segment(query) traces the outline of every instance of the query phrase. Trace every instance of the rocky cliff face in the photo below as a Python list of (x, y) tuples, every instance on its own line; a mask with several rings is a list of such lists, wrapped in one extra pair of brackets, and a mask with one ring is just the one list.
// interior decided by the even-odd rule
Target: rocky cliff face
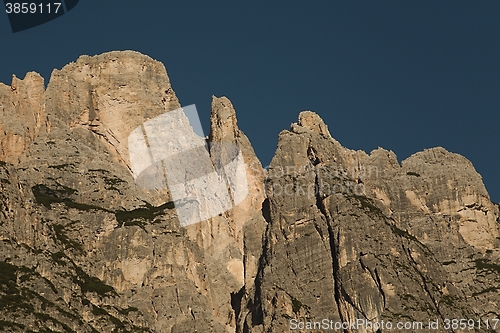
[[(234, 107), (226, 97), (212, 99), (209, 158), (214, 166), (223, 163), (226, 154), (217, 149), (219, 142), (238, 146), (245, 162), (248, 191), (245, 199), (229, 211), (199, 223), (181, 227), (168, 189), (145, 189), (136, 185), (128, 152), (128, 135), (144, 122), (180, 106), (163, 65), (137, 52), (112, 52), (93, 57), (85, 56), (53, 73), (46, 90), (39, 74), (29, 72), (23, 80), (14, 77), (11, 86), (0, 84), (0, 332), (289, 332), (298, 324), (326, 319), (341, 323), (361, 319), (374, 322), (423, 322), (440, 320), (439, 332), (456, 332), (460, 329), (443, 327), (444, 319), (475, 319), (477, 332), (494, 332), (494, 328), (477, 327), (477, 320), (500, 318), (500, 230), (499, 207), (490, 200), (481, 179), (468, 159), (438, 147), (414, 154), (400, 164), (393, 153), (380, 148), (369, 153), (349, 150), (333, 139), (321, 118), (311, 111), (302, 112), (291, 128), (280, 133), (276, 153), (268, 170), (263, 170), (247, 137), (238, 129)], [(383, 332), (389, 329), (365, 326), (344, 328), (345, 332)]]

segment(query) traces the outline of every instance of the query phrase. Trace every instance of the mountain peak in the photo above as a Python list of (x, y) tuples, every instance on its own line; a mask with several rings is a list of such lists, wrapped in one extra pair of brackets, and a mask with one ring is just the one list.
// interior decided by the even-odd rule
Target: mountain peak
[[(54, 70), (46, 90), (39, 74), (29, 72), (23, 80), (13, 77), (11, 86), (0, 83), (0, 330), (12, 332), (41, 331), (110, 332), (231, 332), (238, 333), (291, 332), (307, 325), (318, 325), (326, 316), (332, 325), (370, 320), (372, 325), (344, 331), (381, 332), (373, 323), (429, 323), (429, 318), (443, 322), (446, 318), (490, 319), (498, 315), (500, 276), (500, 207), (491, 202), (480, 176), (468, 159), (438, 146), (412, 155), (399, 164), (395, 153), (380, 148), (369, 153), (347, 149), (333, 138), (321, 117), (312, 111), (299, 112), (297, 123), (279, 134), (278, 146), (268, 171), (263, 169), (246, 135), (238, 127), (235, 108), (227, 97), (212, 97), (209, 138), (200, 137), (182, 111), (163, 64), (135, 51), (116, 51), (94, 56), (83, 56), (59, 70)], [(158, 186), (142, 186), (138, 176), (152, 164), (154, 171), (145, 175), (164, 179)], [(196, 223), (181, 223), (181, 214), (188, 212)], [(173, 157), (168, 169), (162, 157), (166, 150)], [(224, 209), (212, 210), (215, 201), (224, 203)], [(158, 136), (145, 135), (151, 127)], [(128, 138), (136, 132), (135, 141)]]

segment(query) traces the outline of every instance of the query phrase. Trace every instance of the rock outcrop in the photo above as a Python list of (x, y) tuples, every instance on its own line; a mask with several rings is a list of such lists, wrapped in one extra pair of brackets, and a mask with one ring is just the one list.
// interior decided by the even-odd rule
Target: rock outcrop
[(12, 163), (17, 163), (17, 159), (20, 155), (36, 137), (45, 119), (44, 106), (44, 82), (42, 77), (36, 73), (30, 71), (22, 81), (13, 74), (11, 87), (0, 83), (0, 104), (2, 107), (0, 117), (0, 160)]
[[(262, 262), (256, 284), (260, 287), (254, 295), (260, 307), (249, 308), (250, 322), (260, 324), (265, 332), (289, 331), (291, 319), (307, 322), (309, 318), (328, 318), (336, 322), (355, 322), (358, 318), (375, 323), (406, 321), (428, 323), (430, 319), (443, 321), (448, 318), (497, 318), (500, 298), (496, 292), (500, 281), (498, 205), (491, 202), (479, 176), (469, 161), (442, 148), (433, 148), (414, 155), (399, 164), (394, 153), (379, 148), (369, 154), (344, 148), (332, 138), (322, 120), (312, 112), (303, 112), (290, 130), (280, 133), (278, 147), (268, 172), (267, 191), (270, 213)], [(378, 328), (364, 327), (348, 328), (344, 332), (378, 332)]]
[[(277, 150), (268, 170), (263, 169), (247, 137), (238, 127), (235, 109), (227, 97), (212, 98), (209, 136), (205, 139), (211, 167), (221, 171), (238, 149), (245, 164), (246, 192), (241, 202), (231, 195), (233, 208), (201, 222), (181, 227), (170, 189), (138, 187), (130, 158), (128, 137), (132, 131), (149, 120), (180, 107), (163, 64), (136, 52), (129, 51), (82, 57), (62, 69), (54, 71), (46, 89), (40, 75), (29, 72), (23, 81), (14, 77), (11, 86), (0, 84), (0, 332), (227, 332), (243, 333), (300, 331), (301, 326), (327, 319), (333, 323), (364, 321), (374, 323), (398, 323), (422, 323), (422, 329), (414, 326), (410, 331), (431, 331), (428, 322), (439, 320), (439, 332), (459, 332), (459, 328), (445, 328), (446, 319), (472, 319), (475, 332), (499, 332), (500, 326), (487, 328), (484, 321), (500, 318), (500, 207), (491, 201), (480, 177), (468, 159), (437, 147), (414, 154), (399, 164), (394, 153), (380, 148), (369, 153), (345, 148), (333, 138), (323, 120), (313, 111), (300, 112), (297, 123), (280, 133)], [(366, 325), (354, 328), (349, 325), (336, 331), (385, 332), (390, 328)], [(315, 332), (330, 331), (322, 325)], [(186, 122), (185, 131), (195, 134)]]

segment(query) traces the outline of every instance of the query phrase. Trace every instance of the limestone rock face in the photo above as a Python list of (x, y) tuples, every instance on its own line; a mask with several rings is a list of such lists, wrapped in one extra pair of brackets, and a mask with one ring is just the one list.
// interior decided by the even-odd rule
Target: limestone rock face
[[(128, 51), (109, 53), (93, 57), (84, 56), (53, 74), (46, 91), (39, 76), (30, 73), (24, 81), (14, 79), (13, 88), (2, 86), (3, 126), (10, 125), (10, 131), (2, 139), (3, 155), (1, 166), (0, 260), (2, 276), (0, 280), (1, 293), (0, 330), (9, 329), (20, 332), (41, 330), (87, 332), (218, 332), (235, 331), (236, 321), (231, 296), (242, 289), (246, 275), (257, 270), (257, 259), (246, 260), (243, 253), (246, 221), (258, 241), (265, 227), (260, 212), (263, 196), (263, 171), (245, 135), (234, 126), (230, 140), (239, 146), (246, 161), (256, 163), (254, 172), (249, 166), (247, 173), (261, 180), (251, 180), (257, 186), (250, 190), (243, 204), (226, 213), (186, 228), (180, 226), (168, 189), (148, 190), (136, 185), (130, 167), (127, 139), (131, 131), (148, 120), (180, 106), (171, 87), (163, 65), (144, 55)], [(16, 122), (5, 121), (14, 113), (9, 104), (21, 105)], [(226, 123), (213, 123), (211, 132), (226, 131)], [(212, 111), (214, 117), (221, 111), (215, 107)], [(234, 109), (230, 109), (235, 122)], [(252, 254), (258, 258), (261, 252)]]
[(13, 74), (11, 86), (0, 83), (0, 160), (16, 164), (19, 156), (29, 144), (37, 135), (45, 119), (44, 110), (44, 92), (45, 90), (43, 78), (37, 73), (31, 72), (26, 75), (23, 81), (19, 79)]
[[(379, 148), (369, 154), (344, 148), (330, 136), (326, 127), (318, 115), (308, 111), (300, 114), (298, 123), (292, 125), (290, 130), (280, 133), (278, 146), (266, 179), (268, 222), (262, 256), (252, 306), (247, 306), (246, 320), (241, 328), (243, 332), (292, 332), (292, 321), (305, 323), (326, 318), (335, 322), (354, 322), (358, 319), (379, 323), (405, 321), (428, 323), (429, 319), (497, 317), (500, 298), (496, 292), (500, 277), (498, 233), (499, 229), (498, 206), (490, 201), (480, 177), (467, 159), (439, 147), (416, 154), (399, 164), (394, 153)], [(354, 329), (347, 327), (344, 332), (381, 332), (386, 330), (367, 325)]]
[(164, 65), (140, 53), (129, 51), (122, 52), (111, 52), (92, 57), (82, 55), (77, 61), (66, 66), (61, 70), (54, 70), (46, 91), (46, 104), (49, 126), (58, 128), (65, 126), (71, 128), (82, 127), (90, 130), (112, 147), (120, 158), (129, 166), (127, 145), (127, 138), (132, 130), (146, 121), (167, 111), (179, 108), (180, 104), (170, 84)]
[[(46, 90), (41, 76), (29, 72), (22, 81), (14, 77), (11, 86), (0, 85), (0, 332), (233, 332), (238, 333), (293, 332), (295, 324), (327, 319), (333, 323), (354, 322), (359, 319), (373, 322), (423, 322), (423, 332), (429, 320), (441, 320), (439, 332), (457, 332), (442, 326), (445, 318), (489, 319), (500, 318), (500, 229), (499, 206), (491, 201), (479, 175), (468, 160), (443, 148), (433, 148), (412, 155), (400, 164), (394, 153), (380, 148), (369, 153), (347, 149), (334, 139), (320, 116), (308, 110), (299, 114), (298, 121), (279, 134), (278, 147), (268, 170), (263, 170), (246, 135), (238, 127), (235, 108), (227, 97), (212, 97), (209, 137), (197, 137), (186, 119), (174, 130), (200, 144), (208, 158), (208, 168), (224, 179), (232, 208), (197, 223), (181, 227), (178, 206), (169, 187), (139, 187), (130, 157), (129, 134), (146, 122), (180, 107), (163, 64), (137, 52), (125, 51), (83, 57), (53, 73)], [(367, 326), (344, 328), (344, 332), (384, 332), (390, 329)], [(189, 168), (201, 171), (201, 162), (193, 160)], [(474, 331), (494, 332), (483, 325)], [(316, 332), (331, 331), (322, 326)]]

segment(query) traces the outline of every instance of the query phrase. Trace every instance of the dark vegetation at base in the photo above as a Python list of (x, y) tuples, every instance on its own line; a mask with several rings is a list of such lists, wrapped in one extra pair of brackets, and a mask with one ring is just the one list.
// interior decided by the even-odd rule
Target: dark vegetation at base
[[(17, 275), (18, 267), (10, 264), (6, 262), (0, 262), (0, 289), (8, 295), (18, 294), (17, 283)], [(0, 310), (9, 304), (0, 301)]]
[(292, 306), (292, 311), (296, 314), (298, 314), (302, 308), (309, 310), (310, 308), (309, 306), (305, 305), (297, 299), (291, 296)]
[(379, 208), (372, 203), (371, 199), (367, 198), (366, 196), (362, 196), (354, 194), (350, 195), (347, 195), (348, 198), (354, 198), (358, 200), (362, 208), (376, 214), (384, 216), (384, 215), (380, 208)]
[(116, 220), (120, 223), (124, 224), (125, 226), (130, 225), (134, 225), (134, 220), (143, 220), (147, 221), (152, 222), (157, 216), (162, 214), (164, 210), (169, 209), (175, 208), (174, 202), (171, 201), (157, 207), (151, 205), (145, 201), (145, 207), (136, 209), (129, 211), (115, 211)]
[[(424, 251), (428, 254), (433, 254), (428, 247), (417, 239), (416, 237), (410, 234), (406, 231), (399, 228), (394, 224), (388, 223), (384, 217), (384, 221), (391, 229), (392, 233), (399, 236), (415, 242), (419, 244)], [(368, 211), (376, 214), (380, 216), (385, 217), (381, 209), (374, 205), (370, 199), (364, 196), (354, 195), (350, 195), (349, 198), (353, 198), (357, 199), (360, 203), (361, 207)], [(447, 263), (451, 264), (452, 262)], [(445, 263), (442, 264), (446, 265)]]
[(392, 224), (390, 226), (391, 230), (394, 234), (408, 239), (409, 240), (414, 241), (420, 244), (422, 243), (414, 236), (408, 233), (407, 231), (403, 230)]
[(131, 325), (127, 323), (122, 321), (111, 314), (107, 310), (103, 308), (92, 305), (92, 313), (97, 316), (106, 316), (112, 322), (115, 327), (110, 333), (128, 333), (151, 332), (150, 328), (144, 328), (133, 325), (130, 327), (126, 327)]
[(74, 261), (70, 258), (63, 252), (59, 251), (51, 255), (52, 260), (56, 263), (62, 266), (67, 266), (69, 262), (73, 268), (76, 274), (72, 276), (72, 282), (78, 285), (83, 293), (89, 292), (93, 292), (97, 294), (102, 297), (114, 296), (118, 295), (112, 286), (107, 285), (103, 281), (96, 277), (88, 275), (83, 269), (76, 265)]
[(300, 310), (303, 309), (307, 311), (311, 309), (311, 307), (302, 303), (302, 302), (283, 289), (283, 288), (276, 286), (276, 288), (282, 291), (288, 295), (289, 296), (292, 303), (292, 310), (296, 315), (299, 314)]
[[(50, 209), (53, 203), (64, 203), (68, 208), (72, 208), (84, 211), (91, 211), (95, 210), (104, 212), (114, 214), (120, 226), (131, 226), (136, 225), (142, 227), (147, 223), (151, 223), (166, 210), (175, 208), (174, 202), (171, 201), (156, 207), (146, 202), (144, 206), (130, 211), (122, 210), (112, 211), (98, 206), (78, 203), (71, 199), (63, 196), (72, 195), (77, 190), (58, 184), (62, 189), (52, 189), (43, 184), (39, 184), (32, 187), (32, 191), (35, 197), (36, 202)], [(79, 251), (80, 247), (79, 243), (72, 241), (61, 233), (63, 228), (57, 226), (54, 230), (58, 239), (70, 247), (74, 248)]]
[(484, 270), (499, 274), (500, 274), (500, 265), (492, 263), (487, 259), (475, 259), (474, 262), (478, 270)]
[[(74, 189), (58, 184), (56, 190), (43, 184), (39, 184), (32, 187), (32, 191), (35, 197), (36, 202), (49, 210), (52, 204), (57, 203), (63, 204), (67, 207), (77, 209), (83, 211), (99, 211), (114, 214), (120, 226), (126, 226), (137, 225), (143, 227), (146, 223), (150, 223), (163, 214), (166, 209), (174, 209), (174, 202), (169, 202), (157, 207), (153, 206), (146, 202), (144, 206), (130, 211), (120, 210), (115, 212), (98, 206), (78, 203), (67, 197), (77, 192)], [(51, 254), (52, 260), (59, 265), (64, 266), (72, 266), (71, 271), (74, 273), (70, 275), (71, 280), (80, 287), (82, 294), (91, 292), (103, 297), (113, 297), (118, 295), (112, 286), (107, 285), (97, 277), (88, 275), (85, 271), (74, 263), (62, 250)], [(92, 313), (97, 316), (104, 316), (115, 326), (112, 332), (117, 333), (151, 332), (150, 329), (137, 326), (123, 321), (109, 313), (106, 309), (95, 305), (82, 297), (82, 305), (91, 306)], [(73, 249), (79, 254), (84, 254), (83, 245), (66, 235), (65, 230), (67, 226), (56, 223), (48, 226), (52, 230), (54, 242), (55, 241), (63, 245), (65, 250)], [(126, 316), (131, 312), (140, 311), (134, 307), (129, 307), (125, 309), (121, 309), (114, 307), (119, 314)], [(112, 178), (106, 178), (105, 183), (111, 187), (125, 181)], [(55, 320), (44, 314), (38, 314), (38, 319), (49, 320), (56, 324)], [(21, 304), (27, 307), (26, 312), (34, 313), (33, 309), (29, 308), (30, 304), (26, 302)], [(54, 168), (63, 168), (69, 165), (61, 165)], [(68, 329), (64, 328), (67, 332), (72, 332), (68, 326)], [(63, 323), (57, 323), (59, 326)]]
[(50, 225), (50, 227), (54, 233), (53, 237), (55, 241), (58, 241), (62, 243), (66, 249), (73, 249), (78, 253), (82, 255), (84, 254), (84, 250), (82, 244), (68, 237), (64, 232), (65, 226), (64, 226), (60, 224), (52, 224), (54, 225)]
[(67, 207), (76, 209), (84, 211), (96, 210), (100, 210), (110, 212), (110, 211), (100, 207), (92, 205), (77, 203), (71, 199), (62, 197), (61, 196), (74, 194), (76, 190), (64, 186), (62, 190), (57, 190), (51, 189), (44, 185), (39, 184), (32, 187), (32, 191), (35, 197), (36, 202), (44, 206), (48, 209), (50, 209), (52, 203), (64, 203)]
[(2, 332), (9, 328), (14, 329), (18, 328), (20, 329), (24, 329), (25, 327), (25, 325), (19, 324), (11, 321), (1, 320), (0, 321), (0, 330), (2, 330)]
[(137, 312), (139, 311), (138, 308), (134, 307), (129, 307), (125, 309), (120, 309), (115, 307), (116, 310), (121, 314), (126, 316), (131, 312)]
[[(38, 312), (34, 312), (33, 315), (42, 322), (44, 323), (51, 322), (54, 326), (54, 324), (60, 326), (64, 329), (65, 332), (75, 333), (77, 333), (73, 330), (67, 325), (47, 314)], [(40, 329), (38, 332), (55, 332), (50, 329), (46, 327)]]
[(102, 179), (106, 190), (112, 190), (116, 191), (121, 194), (122, 194), (121, 189), (120, 191), (119, 185), (124, 184), (128, 184), (128, 182), (113, 175), (110, 171), (102, 169), (88, 169), (89, 173), (91, 173), (91, 177), (96, 178)]
[(63, 260), (61, 260), (67, 256), (62, 252), (60, 250), (59, 252), (53, 253), (51, 254), (51, 258), (58, 264), (62, 266), (66, 266), (66, 262)]
[(495, 292), (499, 290), (500, 290), (500, 288), (492, 286), (492, 287), (487, 288), (478, 292), (476, 292), (472, 293), (472, 296), (476, 296), (486, 293), (491, 292)]
[[(27, 316), (34, 315), (40, 322), (36, 323), (40, 328), (39, 332), (45, 332), (48, 328), (42, 326), (41, 322), (50, 321), (59, 325), (67, 332), (75, 332), (66, 325), (46, 314), (41, 314), (35, 309), (34, 300), (40, 300), (42, 310), (46, 310), (49, 304), (52, 308), (56, 305), (43, 297), (28, 289), (17, 284), (17, 280), (25, 281), (32, 276), (39, 276), (39, 274), (32, 269), (24, 266), (19, 267), (5, 262), (0, 262), (0, 313), (23, 313)], [(26, 325), (5, 320), (0, 320), (0, 329), (4, 330), (7, 328), (17, 329), (15, 328), (24, 329)], [(55, 288), (51, 282), (42, 277), (43, 280), (56, 292)]]
[[(3, 300), (6, 296), (12, 300), (20, 300), (18, 296), (24, 293), (33, 293), (29, 290), (18, 286), (18, 281), (21, 283), (31, 280), (33, 277), (37, 277), (43, 280), (51, 289), (56, 294), (58, 293), (56, 288), (53, 283), (46, 278), (41, 276), (40, 274), (33, 269), (25, 266), (16, 266), (6, 262), (0, 262), (0, 291), (3, 291), (6, 295), (0, 299), (0, 309), (11, 306)], [(10, 305), (28, 309), (32, 309), (31, 305), (22, 306), (22, 303), (15, 302)]]
[[(36, 331), (30, 330), (25, 331), (25, 325), (7, 320), (0, 320), (0, 332), (12, 330), (37, 333), (44, 332), (55, 332), (48, 327), (58, 327), (57, 333), (62, 329), (64, 332), (77, 333), (63, 322), (61, 318), (65, 318), (81, 326), (85, 324), (77, 314), (66, 311), (44, 297), (18, 284), (18, 282), (25, 282), (35, 275), (49, 284), (56, 294), (57, 290), (51, 282), (29, 267), (17, 266), (7, 262), (0, 262), (0, 313), (5, 314), (11, 313), (22, 314), (30, 320), (35, 320)], [(94, 292), (101, 296), (108, 296), (116, 293), (112, 287), (104, 283), (96, 277), (90, 276), (77, 266), (61, 252), (51, 256), (60, 262), (64, 258), (73, 264), (77, 274), (73, 278), (73, 282), (81, 287), (82, 292)], [(111, 332), (118, 333), (128, 333), (151, 332), (149, 328), (140, 327), (119, 319), (101, 307), (94, 305), (82, 297), (82, 304), (92, 306), (92, 314), (105, 317), (115, 326)], [(124, 309), (113, 307), (120, 314), (126, 316), (131, 312), (138, 312), (138, 308), (130, 307)], [(58, 319), (49, 313), (57, 313)], [(99, 332), (88, 326), (95, 333)]]
[(102, 297), (109, 296), (117, 296), (117, 294), (113, 287), (106, 284), (98, 278), (94, 276), (90, 276), (79, 267), (75, 266), (76, 271), (77, 275), (73, 277), (73, 282), (79, 285), (83, 293), (92, 292), (96, 293)]
[[(405, 238), (418, 244), (422, 250), (423, 250), (426, 255), (431, 255), (433, 254), (427, 245), (424, 244), (414, 236), (409, 233), (406, 231), (399, 228), (394, 224), (392, 224), (386, 221), (384, 221), (386, 225), (388, 225), (391, 229), (392, 233), (398, 236)], [(450, 264), (455, 262), (450, 262), (446, 264)], [(445, 265), (445, 263), (442, 264)]]

